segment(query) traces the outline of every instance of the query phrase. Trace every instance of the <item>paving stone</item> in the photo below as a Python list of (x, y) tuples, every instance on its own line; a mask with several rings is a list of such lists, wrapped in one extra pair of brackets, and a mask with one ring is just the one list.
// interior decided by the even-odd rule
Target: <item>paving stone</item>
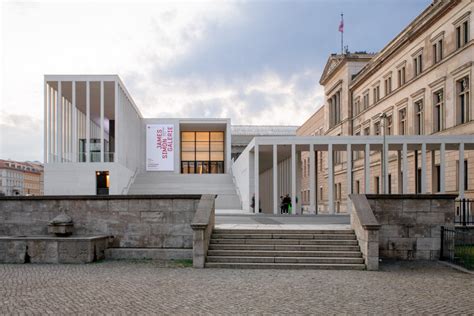
[(0, 265), (0, 314), (110, 314), (212, 315), (275, 314), (307, 315), (312, 314), (371, 314), (375, 315), (390, 314), (471, 314), (474, 309), (474, 302), (471, 298), (474, 281), (474, 277), (433, 262), (382, 263), (379, 271), (299, 270), (254, 270), (171, 268), (155, 261), (104, 261), (99, 263), (82, 265), (37, 265), (6, 264)]

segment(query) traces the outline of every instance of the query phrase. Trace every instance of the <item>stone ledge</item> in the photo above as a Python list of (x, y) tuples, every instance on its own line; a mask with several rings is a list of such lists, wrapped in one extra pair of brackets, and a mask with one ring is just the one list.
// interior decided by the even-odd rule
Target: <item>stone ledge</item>
[(0, 196), (0, 200), (16, 201), (41, 200), (123, 200), (146, 199), (192, 199), (196, 200), (200, 199), (202, 195), (197, 194), (193, 195), (161, 194), (163, 195), (98, 195), (65, 195), (25, 196)]
[(193, 259), (193, 249), (164, 248), (110, 248), (105, 251), (105, 259), (124, 260), (163, 260), (186, 259)]
[(455, 199), (459, 196), (455, 194), (365, 194), (366, 198), (372, 200), (380, 200), (378, 199), (388, 200), (392, 199), (399, 200), (420, 199), (424, 200), (431, 199)]

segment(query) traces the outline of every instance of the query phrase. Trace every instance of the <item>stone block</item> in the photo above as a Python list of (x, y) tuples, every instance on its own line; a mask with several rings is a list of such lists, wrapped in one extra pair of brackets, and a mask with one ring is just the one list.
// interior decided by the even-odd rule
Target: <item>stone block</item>
[(163, 212), (168, 211), (172, 211), (173, 209), (173, 204), (171, 199), (152, 199), (150, 203), (150, 211), (161, 211)]
[(163, 240), (163, 248), (184, 248), (184, 243), (183, 236), (165, 236)]
[(389, 250), (414, 250), (418, 249), (416, 247), (417, 243), (416, 238), (397, 238), (391, 237), (388, 242)]
[(85, 204), (86, 210), (90, 212), (107, 212), (108, 210), (108, 200), (87, 200), (83, 201)]
[(377, 271), (379, 268), (379, 258), (378, 256), (376, 257), (369, 257), (365, 259), (366, 269), (369, 271)]
[(408, 233), (408, 228), (404, 226), (400, 225), (384, 225), (380, 228), (379, 232), (379, 236), (382, 237), (391, 237), (404, 238), (409, 236)]
[(418, 212), (416, 216), (416, 224), (431, 225), (444, 225), (445, 223), (445, 217), (444, 213), (432, 212)]
[(431, 202), (431, 207), (432, 211), (451, 212), (453, 212), (454, 208), (455, 208), (454, 201), (455, 200), (449, 199), (432, 199)]
[(128, 200), (124, 200), (118, 199), (116, 200), (108, 200), (108, 202), (107, 207), (108, 211), (122, 212), (128, 211)]
[(431, 231), (432, 225), (426, 224), (421, 224), (411, 227), (408, 228), (409, 237), (431, 237)]
[(184, 211), (193, 212), (196, 210), (195, 205), (195, 201), (191, 199), (176, 199), (174, 200), (173, 201), (173, 205), (172, 207), (174, 212), (179, 211), (177, 212)]
[(73, 241), (75, 242), (67, 241), (59, 241), (58, 244), (58, 263), (85, 263), (92, 262), (94, 258), (93, 253), (90, 242), (84, 241)]
[(28, 249), (27, 247), (27, 254), (29, 255), (31, 263), (59, 263), (58, 252), (58, 243), (55, 241), (47, 241), (41, 240), (37, 241), (31, 240), (27, 242)]
[(418, 260), (431, 260), (431, 252), (428, 250), (417, 250), (415, 255), (415, 259)]
[(429, 199), (403, 199), (403, 212), (430, 212), (431, 204)]
[(169, 212), (155, 211), (144, 211), (140, 212), (140, 218), (142, 223), (165, 223), (166, 221), (166, 213), (168, 213)]
[(134, 200), (129, 200), (129, 205), (128, 207), (129, 211), (137, 212), (141, 212), (150, 211), (151, 209), (151, 200), (149, 199), (132, 199)]
[(434, 248), (435, 244), (435, 240), (439, 239), (437, 238), (417, 238), (416, 241), (416, 249), (417, 251), (432, 250), (436, 248)]

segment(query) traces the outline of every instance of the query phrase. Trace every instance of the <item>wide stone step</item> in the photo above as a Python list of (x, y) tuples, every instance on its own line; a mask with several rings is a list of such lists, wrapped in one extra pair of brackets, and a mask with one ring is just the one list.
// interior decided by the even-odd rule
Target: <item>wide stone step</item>
[(360, 247), (356, 246), (336, 245), (293, 245), (263, 244), (210, 244), (209, 247), (210, 250), (272, 250), (295, 251), (358, 251)]
[(234, 263), (300, 263), (323, 264), (364, 264), (364, 258), (330, 257), (242, 257), (220, 256), (211, 256), (207, 258), (207, 262)]
[(355, 234), (302, 234), (280, 233), (268, 233), (240, 234), (242, 233), (225, 234), (213, 233), (211, 237), (213, 239), (304, 239), (311, 240), (309, 239), (328, 240), (352, 240), (356, 239)]
[(253, 229), (214, 229), (212, 233), (219, 234), (248, 234), (246, 235), (253, 234), (283, 234), (302, 235), (315, 234), (319, 235), (324, 234), (354, 234), (354, 231), (350, 229), (332, 229), (324, 230), (326, 229), (316, 230), (312, 230), (290, 229), (261, 229), (257, 230)]
[(296, 263), (234, 263), (236, 262), (229, 263), (207, 262), (205, 265), (206, 268), (217, 268), (250, 269), (313, 269), (336, 270), (364, 270), (366, 265), (362, 264), (318, 264)]
[(258, 257), (348, 257), (359, 258), (363, 256), (359, 251), (295, 251), (273, 250), (208, 250), (208, 256), (235, 256)]
[(302, 240), (294, 239), (211, 239), (209, 244), (259, 244), (270, 245), (274, 244), (287, 245), (359, 245), (356, 239), (348, 240), (342, 240), (312, 239), (306, 239)]

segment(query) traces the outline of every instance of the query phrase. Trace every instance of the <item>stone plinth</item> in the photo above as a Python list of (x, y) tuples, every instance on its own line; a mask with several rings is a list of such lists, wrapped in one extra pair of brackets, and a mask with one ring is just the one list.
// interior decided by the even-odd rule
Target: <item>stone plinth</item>
[(103, 259), (105, 258), (105, 251), (108, 246), (109, 236), (100, 236), (53, 237), (45, 236), (23, 237), (0, 237), (0, 263), (88, 263)]

